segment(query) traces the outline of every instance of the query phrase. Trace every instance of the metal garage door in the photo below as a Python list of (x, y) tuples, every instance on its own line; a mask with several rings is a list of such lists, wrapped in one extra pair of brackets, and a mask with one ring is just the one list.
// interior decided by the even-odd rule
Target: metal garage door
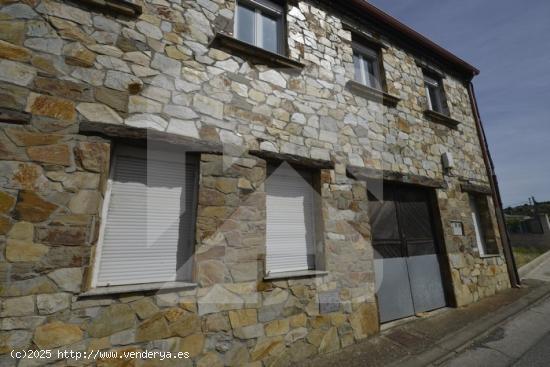
[(430, 203), (430, 190), (408, 186), (395, 186), (385, 185), (382, 201), (370, 194), (369, 212), (371, 219), (373, 242), (375, 253), (375, 270), (381, 323), (402, 318), (421, 312), (437, 309), (446, 305), (438, 255), (437, 241), (434, 234), (433, 215)]

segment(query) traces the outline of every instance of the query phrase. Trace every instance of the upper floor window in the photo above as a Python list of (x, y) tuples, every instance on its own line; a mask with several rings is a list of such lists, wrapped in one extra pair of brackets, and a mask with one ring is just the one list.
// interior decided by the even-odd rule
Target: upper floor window
[(235, 37), (240, 40), (272, 52), (282, 54), (284, 50), (283, 23), (283, 17), (284, 13), (283, 8), (280, 4), (267, 0), (238, 0), (237, 4), (234, 29)]
[(424, 80), (427, 99), (428, 109), (442, 114), (448, 115), (448, 110), (445, 104), (446, 103), (442, 80), (440, 78), (430, 75), (424, 74)]
[(352, 43), (353, 50), (353, 54), (355, 70), (355, 80), (362, 84), (375, 89), (382, 89), (381, 74), (380, 59), (379, 52), (374, 49), (355, 42)]

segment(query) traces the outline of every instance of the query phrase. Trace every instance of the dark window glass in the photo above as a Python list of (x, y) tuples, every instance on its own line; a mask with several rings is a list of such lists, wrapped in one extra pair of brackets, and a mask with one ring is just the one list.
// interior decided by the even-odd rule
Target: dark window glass
[(424, 80), (425, 82), (426, 94), (428, 101), (428, 108), (436, 112), (444, 114), (448, 114), (447, 108), (445, 107), (445, 103), (443, 86), (441, 80), (436, 79), (432, 77), (425, 75)]
[(237, 4), (237, 13), (235, 21), (235, 37), (240, 40), (253, 45), (267, 50), (271, 52), (278, 53), (282, 52), (283, 36), (283, 8), (277, 3), (266, 0), (258, 0), (254, 1), (240, 0)]
[(372, 49), (356, 43), (353, 44), (354, 50), (354, 58), (355, 80), (360, 83), (375, 89), (381, 89), (381, 74), (379, 64), (379, 57), (378, 52)]
[(373, 240), (400, 240), (397, 218), (397, 209), (392, 190), (384, 190), (384, 197), (383, 201), (375, 199), (374, 195), (369, 193), (369, 214), (371, 221), (371, 227)]
[(255, 10), (245, 5), (240, 4), (237, 8), (237, 24), (236, 35), (238, 39), (248, 43), (255, 44)]
[(364, 83), (363, 73), (362, 68), (362, 59), (360, 55), (356, 53), (355, 52), (353, 56), (354, 60), (355, 80), (356, 81), (360, 83)]
[(262, 43), (261, 47), (265, 49), (275, 53), (279, 52), (279, 20), (274, 17), (267, 15), (261, 14), (262, 30)]

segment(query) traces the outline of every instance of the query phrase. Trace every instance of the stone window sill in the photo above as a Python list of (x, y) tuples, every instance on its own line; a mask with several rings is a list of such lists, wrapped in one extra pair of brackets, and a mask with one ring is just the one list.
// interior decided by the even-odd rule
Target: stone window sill
[(104, 12), (108, 12), (110, 14), (114, 13), (134, 18), (139, 16), (142, 12), (142, 7), (129, 1), (119, 0), (74, 0), (75, 2), (98, 9)]
[(488, 254), (484, 255), (480, 255), (481, 260), (482, 259), (485, 259), (501, 257), (501, 255), (499, 254)]
[(347, 87), (354, 93), (358, 94), (365, 98), (366, 98), (375, 102), (381, 102), (386, 105), (394, 107), (400, 102), (400, 98), (389, 94), (383, 91), (369, 87), (358, 82), (350, 79), (347, 83)]
[(452, 118), (451, 117), (432, 110), (428, 109), (424, 111), (424, 115), (428, 118), (434, 122), (446, 125), (453, 128), (456, 128), (461, 122)]
[(289, 58), (283, 55), (277, 54), (261, 48), (242, 41), (228, 35), (218, 32), (210, 44), (210, 47), (215, 48), (234, 54), (238, 54), (252, 63), (257, 64), (262, 64), (273, 67), (300, 70), (304, 68), (304, 64)]
[(150, 283), (130, 285), (124, 285), (104, 287), (99, 287), (91, 289), (79, 295), (79, 298), (99, 296), (116, 294), (135, 293), (153, 291), (169, 291), (189, 289), (197, 287), (197, 284), (184, 282), (160, 282), (156, 283)]
[(313, 277), (324, 276), (328, 275), (328, 271), (310, 270), (304, 270), (300, 271), (293, 271), (273, 273), (268, 273), (265, 277), (264, 275), (264, 280), (276, 280), (292, 278)]

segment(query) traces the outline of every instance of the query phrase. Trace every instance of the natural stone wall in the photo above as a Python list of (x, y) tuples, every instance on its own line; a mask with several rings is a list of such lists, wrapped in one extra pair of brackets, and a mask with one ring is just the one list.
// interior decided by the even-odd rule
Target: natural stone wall
[[(83, 339), (82, 322), (94, 316), (94, 308), (80, 309), (75, 295), (80, 294), (83, 284), (83, 270), (90, 264), (91, 244), (95, 243), (95, 229), (109, 162), (109, 144), (102, 139), (82, 136), (42, 133), (27, 128), (6, 126), (3, 130), (3, 147), (9, 154), (0, 163), (2, 175), (2, 191), (1, 200), (3, 223), (0, 244), (2, 255), (0, 266), (2, 279), (0, 290), (2, 301), (0, 315), (1, 321), (0, 354), (9, 353), (13, 349), (29, 348), (32, 344), (40, 348), (51, 348), (73, 344)], [(9, 365), (15, 362), (6, 354), (2, 362)], [(35, 152), (41, 152), (35, 158), (31, 158)]]
[(258, 160), (253, 157), (233, 158), (229, 156), (201, 155), (201, 177), (198, 201), (196, 263), (198, 284), (207, 287), (218, 283), (252, 281), (260, 280), (264, 270), (261, 264), (265, 251), (262, 247), (265, 242), (265, 194), (262, 187), (266, 176), (266, 166), (265, 161)]
[[(344, 347), (375, 333), (379, 329), (373, 284), (372, 250), (365, 238), (369, 231), (368, 218), (364, 215), (366, 206), (366, 189), (364, 184), (336, 184), (330, 170), (321, 170), (319, 177), (320, 194), (317, 199), (321, 203), (324, 240), (318, 241), (324, 249), (324, 258), (328, 275), (310, 279), (264, 281), (265, 239), (265, 202), (264, 183), (266, 176), (266, 160), (252, 156), (238, 157), (211, 155), (201, 155), (201, 176), (197, 224), (197, 246), (195, 260), (197, 271), (197, 280), (202, 287), (198, 293), (198, 313), (207, 324), (226, 325), (223, 329), (202, 329), (205, 333), (222, 332), (206, 337), (224, 341), (224, 349), (238, 349), (240, 358), (248, 356), (253, 361), (263, 358), (268, 365), (273, 362), (284, 364), (296, 362), (314, 354), (328, 352)], [(341, 303), (337, 311), (322, 315), (319, 304), (319, 294), (336, 290)], [(256, 339), (256, 347), (249, 352), (243, 346), (243, 342)], [(232, 346), (231, 328), (238, 342)], [(231, 350), (228, 355), (234, 358)], [(244, 363), (249, 359), (238, 361)]]
[[(344, 86), (353, 76), (351, 33), (343, 28), (342, 20), (361, 26), (362, 22), (305, 1), (289, 4), (287, 15), (289, 56), (307, 65), (299, 72), (253, 65), (239, 57), (207, 46), (217, 31), (232, 32), (234, 1), (210, 0), (139, 1), (144, 13), (137, 18), (119, 17), (72, 2), (52, 0), (0, 1), (0, 296), (0, 354), (23, 348), (71, 349), (77, 351), (104, 349), (188, 351), (194, 360), (177, 361), (177, 365), (289, 365), (313, 355), (337, 350), (375, 333), (379, 329), (375, 297), (373, 260), (365, 183), (346, 177), (346, 165), (383, 169), (442, 180), (441, 153), (452, 152), (458, 165), (451, 176), (446, 176), (447, 188), (437, 190), (452, 280), (458, 305), (469, 303), (509, 286), (503, 256), (483, 260), (476, 255), (467, 195), (460, 191), (459, 179), (488, 184), (465, 83), (450, 74), (443, 79), (452, 118), (462, 121), (455, 130), (427, 120), (423, 113), (426, 104), (421, 71), (413, 56), (384, 37), (383, 61), (388, 92), (402, 99), (394, 108), (355, 95)], [(209, 142), (223, 142), (226, 155), (201, 154), (194, 265), (197, 288), (189, 290), (134, 293), (83, 298), (77, 296), (89, 286), (112, 145), (111, 138), (79, 131), (83, 122), (151, 129)], [(246, 154), (258, 149), (334, 162), (334, 169), (318, 169), (320, 213), (319, 259), (327, 275), (311, 278), (264, 281), (266, 160)], [(337, 291), (340, 303), (336, 312), (320, 315), (319, 298), (323, 293)], [(448, 222), (458, 218), (464, 221), (466, 237), (452, 237)], [(9, 356), (1, 356), (1, 364), (14, 365)], [(117, 365), (116, 361), (95, 361), (101, 365)]]
[[(444, 228), (444, 238), (448, 255), (456, 302), (460, 306), (468, 304), (494, 294), (499, 291), (511, 287), (504, 257), (502, 253), (502, 242), (498, 230), (493, 230), (499, 251), (498, 255), (484, 258), (480, 257), (476, 242), (475, 231), (470, 208), (468, 193), (461, 191), (460, 187), (452, 185), (447, 191), (438, 190), (437, 194)], [(451, 221), (462, 221), (464, 230), (464, 236), (452, 236)], [(486, 196), (492, 222), (494, 228), (498, 228), (491, 196)]]

